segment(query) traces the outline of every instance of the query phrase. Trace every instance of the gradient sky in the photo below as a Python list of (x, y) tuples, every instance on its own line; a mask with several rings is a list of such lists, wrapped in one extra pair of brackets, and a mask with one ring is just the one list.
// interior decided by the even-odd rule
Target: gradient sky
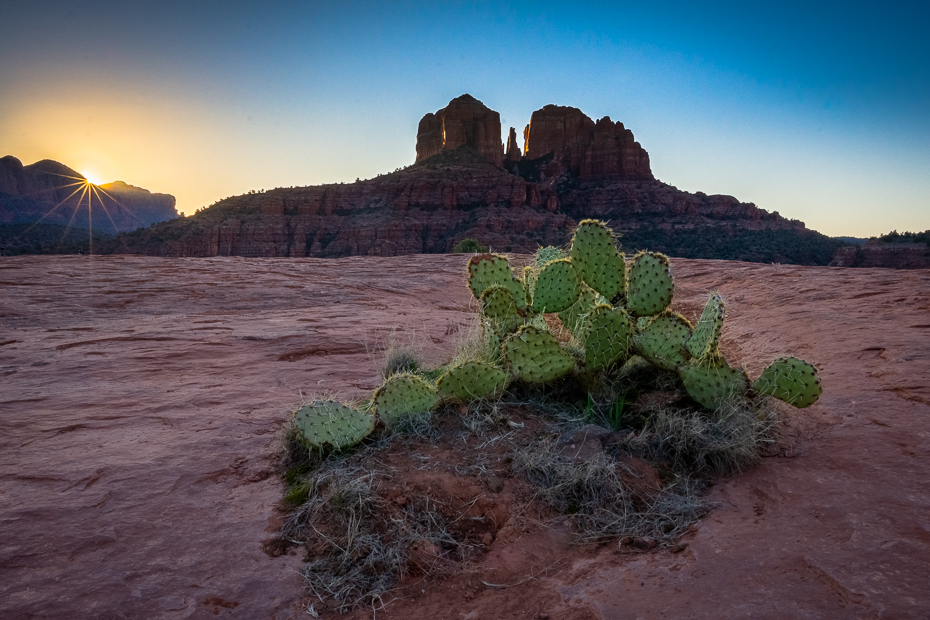
[(521, 133), (532, 111), (550, 103), (576, 106), (594, 119), (606, 115), (625, 123), (649, 153), (655, 177), (682, 189), (732, 195), (831, 235), (871, 236), (892, 230), (930, 230), (930, 7), (918, 2), (794, 2), (760, 6), (747, 2), (651, 2), (569, 3), (561, 2), (277, 2), (264, 5), (232, 2), (24, 2), (0, 6), (0, 155), (12, 154), (27, 164), (46, 158), (60, 161), (100, 182), (119, 180), (176, 196), (179, 210), (188, 214), (223, 198), (255, 189), (362, 180), (413, 163), (418, 119), (466, 91), (501, 113), (504, 135), (512, 125)]

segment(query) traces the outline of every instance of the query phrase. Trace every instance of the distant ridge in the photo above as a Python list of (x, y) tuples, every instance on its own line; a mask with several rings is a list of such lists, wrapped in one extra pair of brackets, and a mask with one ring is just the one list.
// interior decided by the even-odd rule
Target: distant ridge
[(791, 220), (728, 196), (687, 193), (653, 178), (647, 152), (624, 125), (605, 117), (595, 122), (576, 108), (548, 105), (533, 113), (525, 131), (522, 152), (512, 127), (506, 148), (501, 142), (500, 115), (466, 93), (435, 113), (427, 113), (419, 123), (414, 165), (367, 181), (266, 191), (227, 198), (191, 216), (128, 234), (111, 250), (163, 256), (329, 257), (449, 252), (462, 238), (472, 237), (498, 251), (530, 252), (540, 245), (564, 245), (577, 222), (586, 218), (608, 219), (628, 252), (647, 247), (677, 256), (825, 265), (843, 243), (807, 229), (801, 221)]
[[(109, 234), (128, 231), (179, 217), (174, 196), (159, 194), (118, 181), (98, 186), (96, 191), (84, 192), (86, 180), (80, 173), (61, 163), (51, 160), (44, 160), (25, 166), (15, 156), (0, 157), (0, 224), (22, 224), (38, 222), (74, 228), (92, 229)], [(91, 194), (91, 209), (88, 210), (87, 193)]]

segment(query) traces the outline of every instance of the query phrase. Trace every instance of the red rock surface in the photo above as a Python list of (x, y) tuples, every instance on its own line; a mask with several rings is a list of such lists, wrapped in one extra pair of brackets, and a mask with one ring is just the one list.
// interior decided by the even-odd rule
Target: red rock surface
[(903, 269), (925, 269), (930, 268), (930, 246), (922, 243), (897, 243), (867, 242), (860, 246), (848, 246), (840, 248), (829, 265), (840, 267), (873, 267)]
[(516, 129), (511, 126), (505, 150), (505, 155), (504, 159), (507, 161), (519, 161), (522, 157), (521, 149), (517, 143)]
[(608, 179), (634, 181), (654, 180), (650, 167), (648, 154), (634, 138), (632, 132), (624, 127), (621, 122), (614, 122), (607, 116), (595, 122), (575, 107), (548, 105), (532, 113), (530, 124), (524, 129), (525, 155), (528, 159), (536, 159), (551, 153), (568, 170), (583, 183)]
[(428, 113), (421, 120), (418, 127), (417, 142), (417, 162), (421, 161), (447, 150), (453, 150), (463, 146), (473, 149), (489, 162), (497, 166), (502, 165), (503, 153), (501, 142), (501, 126), (499, 113), (489, 109), (484, 104), (467, 93), (454, 99), (445, 107), (434, 113)]
[[(273, 471), (276, 431), (303, 393), (363, 394), (376, 384), (376, 363), (369, 354), (395, 328), (420, 335), (431, 359), (444, 359), (472, 318), (462, 277), (466, 256), (276, 260), (232, 258), (56, 257), (8, 257), (0, 261), (0, 464), (0, 617), (104, 618), (169, 617), (288, 618), (300, 610), (299, 556), (268, 557), (261, 549), (279, 525), (273, 506), (282, 491)], [(825, 392), (818, 405), (795, 414), (777, 454), (741, 476), (719, 481), (710, 494), (717, 507), (685, 540), (685, 550), (619, 553), (615, 544), (576, 548), (558, 527), (525, 537), (500, 537), (476, 571), (407, 591), (377, 614), (378, 618), (796, 618), (925, 618), (930, 616), (930, 525), (930, 354), (930, 272), (804, 267), (674, 259), (677, 306), (693, 319), (708, 290), (720, 290), (730, 302), (723, 349), (746, 362), (752, 376), (777, 355), (793, 353), (819, 364)]]

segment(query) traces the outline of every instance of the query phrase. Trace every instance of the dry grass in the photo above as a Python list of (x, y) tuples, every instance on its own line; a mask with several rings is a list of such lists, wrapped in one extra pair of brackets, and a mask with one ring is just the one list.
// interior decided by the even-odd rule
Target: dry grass
[(538, 497), (561, 512), (570, 515), (579, 541), (588, 542), (609, 538), (650, 537), (667, 543), (681, 536), (689, 526), (707, 512), (707, 506), (700, 496), (702, 485), (685, 477), (679, 477), (653, 494), (637, 492), (625, 480), (639, 476), (636, 472), (604, 454), (582, 463), (576, 463), (561, 453), (550, 440), (528, 446), (515, 454), (514, 468), (539, 488)]
[(734, 396), (714, 411), (701, 411), (672, 408), (658, 408), (647, 418), (642, 432), (631, 435), (619, 446), (630, 452), (667, 467), (674, 471), (690, 475), (721, 476), (737, 473), (758, 461), (765, 450), (774, 442), (779, 422), (775, 409), (767, 399), (748, 399)]

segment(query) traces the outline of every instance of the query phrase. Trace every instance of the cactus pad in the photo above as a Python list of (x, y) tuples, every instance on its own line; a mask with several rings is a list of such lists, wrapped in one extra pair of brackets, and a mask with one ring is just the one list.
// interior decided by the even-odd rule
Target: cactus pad
[(732, 368), (728, 366), (722, 356), (715, 355), (700, 361), (694, 360), (679, 367), (679, 375), (690, 396), (701, 405), (710, 409), (716, 408), (728, 398), (734, 395), (742, 395), (747, 392), (749, 385), (748, 377), (742, 368)]
[(690, 323), (678, 313), (666, 312), (654, 318), (643, 331), (632, 338), (638, 353), (657, 366), (669, 370), (673, 370), (688, 361), (688, 353), (685, 345), (692, 334)]
[(632, 324), (626, 312), (620, 309), (616, 310), (606, 305), (599, 305), (593, 311), (589, 317), (584, 341), (585, 345), (585, 364), (589, 370), (599, 370), (614, 364), (628, 354), (632, 332)]
[(775, 361), (766, 368), (761, 375), (752, 385), (753, 389), (759, 393), (771, 395), (799, 408), (805, 408), (815, 403), (819, 398), (822, 392), (821, 382), (813, 365), (805, 361), (792, 357), (784, 357)]
[(668, 258), (664, 254), (642, 252), (634, 257), (630, 270), (627, 303), (627, 308), (631, 315), (636, 316), (654, 315), (664, 310), (671, 303), (673, 295), (673, 282)]
[(579, 297), (581, 283), (575, 268), (569, 259), (559, 259), (550, 262), (539, 272), (533, 291), (532, 306), (533, 312), (560, 312), (570, 307)]
[(582, 283), (578, 299), (568, 308), (558, 313), (559, 318), (563, 326), (571, 333), (577, 337), (582, 335), (587, 324), (588, 315), (592, 312), (596, 301), (597, 293)]
[(541, 269), (552, 261), (566, 258), (565, 254), (561, 249), (551, 246), (547, 246), (538, 248), (535, 257), (537, 268)]
[(502, 286), (492, 285), (483, 292), (480, 299), (483, 315), (488, 319), (503, 333), (510, 333), (516, 330), (522, 323), (523, 319), (511, 292)]
[(294, 414), (294, 423), (309, 446), (317, 448), (330, 445), (337, 449), (349, 447), (357, 444), (374, 430), (375, 417), (365, 412), (354, 409), (333, 401), (314, 401), (298, 409)]
[(504, 353), (516, 376), (521, 380), (533, 383), (542, 383), (562, 377), (574, 369), (574, 360), (560, 345), (552, 335), (535, 327), (526, 325), (504, 342)]
[(385, 423), (389, 427), (406, 415), (427, 411), (437, 404), (439, 399), (435, 389), (420, 376), (408, 373), (393, 375), (374, 392), (372, 402), (374, 411)]
[(473, 256), (468, 262), (468, 285), (476, 299), (480, 299), (481, 295), (491, 286), (498, 285), (510, 290), (518, 307), (522, 310), (526, 307), (526, 294), (522, 282), (514, 277), (509, 265), (507, 258), (496, 254), (485, 253)]
[(724, 318), (725, 310), (724, 302), (718, 293), (712, 293), (707, 300), (700, 319), (694, 329), (694, 333), (687, 343), (687, 347), (692, 357), (700, 359), (716, 354), (718, 350), (718, 345)]
[(508, 379), (508, 373), (500, 368), (481, 362), (466, 362), (451, 369), (441, 376), (437, 383), (438, 390), (443, 396), (464, 401), (468, 401), (487, 397), (500, 391), (506, 386)]
[(571, 259), (586, 284), (609, 300), (625, 290), (625, 265), (622, 257), (616, 248), (613, 235), (603, 222), (596, 220), (584, 220), (578, 226), (573, 236), (571, 248)]

